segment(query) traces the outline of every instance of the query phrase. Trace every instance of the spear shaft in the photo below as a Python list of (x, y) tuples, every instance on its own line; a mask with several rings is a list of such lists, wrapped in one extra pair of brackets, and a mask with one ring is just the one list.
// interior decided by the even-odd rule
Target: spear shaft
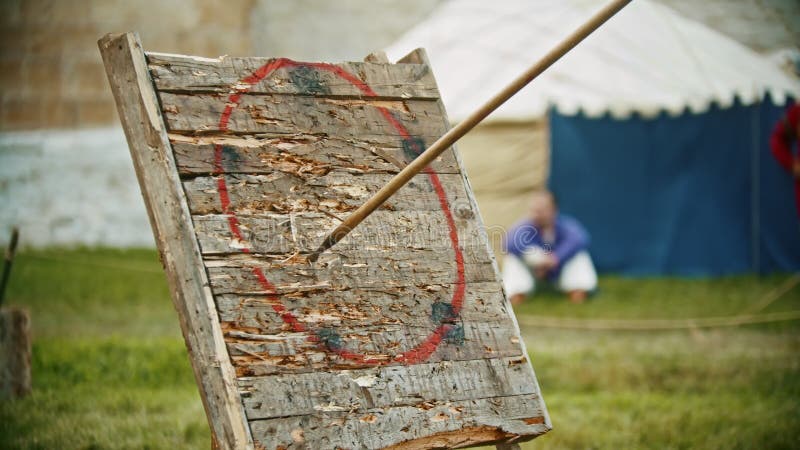
[(309, 261), (313, 262), (317, 260), (320, 254), (335, 245), (398, 190), (438, 157), (443, 152), (500, 106), (523, 88), (629, 3), (632, 0), (614, 0), (604, 7), (509, 84), (470, 115), (442, 136), (397, 174), (376, 193), (328, 234), (316, 251), (309, 255)]

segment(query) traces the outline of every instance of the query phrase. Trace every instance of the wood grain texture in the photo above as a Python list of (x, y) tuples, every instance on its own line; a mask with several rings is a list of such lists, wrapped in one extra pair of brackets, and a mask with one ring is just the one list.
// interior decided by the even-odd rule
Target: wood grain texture
[[(334, 370), (352, 370), (376, 365), (414, 367), (408, 363), (403, 355), (421, 346), (437, 327), (423, 316), (424, 324), (401, 324), (376, 327), (351, 327), (341, 326), (334, 329), (319, 326), (302, 333), (289, 332), (272, 335), (259, 335), (247, 333), (226, 333), (229, 351), (239, 376), (261, 376), (285, 373), (324, 372)], [(509, 327), (512, 323), (508, 320), (482, 323), (469, 321), (467, 316), (463, 321), (456, 319), (450, 327), (457, 332), (451, 336), (449, 332), (426, 360), (427, 362), (448, 361), (460, 361), (522, 356), (519, 339)], [(366, 356), (368, 361), (357, 360), (340, 356), (339, 350)], [(325, 336), (322, 347), (313, 336)], [(525, 379), (525, 383), (531, 384), (531, 379)], [(326, 349), (325, 345), (337, 348)]]
[[(170, 136), (179, 172), (184, 176), (211, 174), (215, 172), (215, 155), (216, 145), (222, 146), (221, 163), (225, 173), (234, 174), (244, 173), (257, 174), (269, 173), (277, 170), (289, 173), (324, 173), (334, 170), (353, 174), (376, 173), (395, 173), (405, 167), (410, 160), (402, 140), (394, 136), (380, 136), (372, 139), (362, 138), (347, 138), (317, 134), (301, 134), (277, 137), (237, 136), (191, 136), (172, 134)], [(448, 150), (429, 166), (435, 173), (459, 173), (459, 166), (456, 162), (452, 150)]]
[[(411, 210), (387, 211), (377, 211), (333, 250), (340, 252), (355, 248), (398, 249), (426, 249), (452, 253), (447, 219), (440, 211), (430, 210), (417, 211)], [(238, 217), (239, 227), (249, 252), (269, 254), (285, 254), (285, 258), (296, 252), (309, 252), (313, 250), (326, 231), (339, 222), (335, 215), (311, 212), (305, 213), (251, 215)], [(227, 215), (213, 214), (209, 215), (194, 215), (193, 220), (203, 255), (217, 255), (244, 252), (243, 243), (232, 237)], [(455, 229), (462, 238), (460, 247), (473, 249), (480, 254), (479, 258), (488, 259), (488, 250), (483, 248), (483, 230), (477, 228), (468, 211), (456, 211)]]
[(313, 443), (317, 448), (378, 449), (382, 448), (407, 449), (458, 448), (515, 437), (522, 435), (529, 439), (548, 430), (542, 422), (542, 403), (537, 395), (528, 394), (516, 396), (474, 399), (462, 401), (429, 403), (422, 402), (413, 406), (378, 408), (359, 414), (350, 414), (348, 410), (342, 411), (318, 412), (312, 415), (251, 421), (254, 439), (274, 443), (285, 448), (302, 448), (305, 443)]
[[(354, 210), (372, 193), (392, 176), (388, 174), (372, 173), (356, 175), (340, 171), (333, 171), (323, 174), (304, 173), (300, 175), (277, 171), (265, 175), (234, 174), (225, 176), (230, 203), (227, 212), (238, 216), (257, 215), (264, 213), (327, 212), (336, 215)], [(442, 206), (428, 175), (423, 174), (417, 176), (383, 205), (382, 209), (393, 211), (441, 211)], [(183, 182), (188, 198), (190, 211), (194, 215), (223, 214), (217, 177), (199, 176)], [(456, 213), (466, 218), (475, 214), (469, 201), (460, 175), (443, 174), (439, 176), (448, 202)]]
[[(150, 70), (157, 89), (164, 92), (183, 92), (204, 93), (208, 92), (229, 93), (239, 86), (241, 80), (273, 60), (268, 58), (246, 57), (235, 57), (205, 58), (148, 52), (147, 56)], [(375, 60), (368, 62), (346, 62), (331, 65), (353, 75), (370, 87), (381, 98), (405, 99), (410, 98), (438, 98), (439, 94), (429, 67), (422, 64), (408, 64), (398, 65)], [(251, 93), (262, 94), (313, 95), (335, 97), (363, 97), (363, 93), (349, 82), (329, 71), (314, 71), (292, 68), (282, 68), (275, 71), (262, 81), (250, 88)]]
[(133, 33), (107, 35), (98, 42), (130, 150), (174, 303), (177, 310), (182, 330), (214, 440), (221, 449), (250, 449), (254, 447), (235, 382), (235, 373), (227, 351), (191, 221), (186, 199), (179, 179), (154, 89), (148, 73), (144, 54), (138, 36)]
[(238, 382), (249, 420), (312, 414), (319, 412), (349, 411), (353, 413), (365, 413), (371, 409), (469, 400), (477, 398), (503, 397), (528, 394), (537, 395), (535, 387), (524, 381), (523, 372), (526, 361), (524, 356), (518, 357), (436, 362), (411, 366), (395, 366), (336, 372), (307, 373), (261, 377), (241, 377)]
[[(254, 268), (260, 269), (278, 291), (288, 292), (294, 289), (321, 288), (337, 290), (360, 287), (400, 287), (420, 285), (452, 284), (456, 278), (452, 252), (424, 248), (411, 250), (358, 249), (340, 251), (335, 249), (327, 253), (315, 264), (310, 264), (302, 257), (289, 258), (285, 255), (242, 255), (208, 256), (205, 260), (211, 287), (215, 295), (230, 293), (246, 294), (253, 293), (264, 293), (264, 289), (252, 272)], [(485, 250), (480, 248), (466, 248), (464, 252), (465, 283), (495, 281), (494, 269), (485, 258)]]
[[(277, 316), (272, 308), (273, 302), (278, 301), (301, 321), (311, 327), (336, 328), (340, 326), (370, 327), (420, 322), (446, 318), (447, 310), (438, 310), (446, 299), (452, 299), (456, 284), (436, 284), (399, 287), (350, 288), (344, 290), (306, 289), (283, 292), (275, 296), (258, 295), (224, 294), (216, 296), (217, 305), (223, 327), (228, 331), (234, 330), (265, 335), (291, 331), (290, 327)], [(460, 314), (463, 320), (467, 317), (478, 322), (495, 322), (508, 314), (500, 283), (493, 281), (466, 284), (464, 304)]]
[(320, 134), (345, 138), (372, 138), (390, 136), (399, 140), (399, 132), (381, 111), (385, 111), (403, 124), (410, 135), (423, 139), (427, 143), (431, 143), (442, 134), (441, 112), (435, 101), (412, 99), (405, 100), (339, 99), (313, 97), (242, 94), (237, 107), (232, 110), (225, 130), (220, 129), (220, 119), (228, 103), (228, 95), (190, 94), (161, 93), (159, 96), (168, 128), (172, 133), (203, 134), (224, 131), (230, 134), (267, 134), (273, 136), (281, 136), (299, 134)]

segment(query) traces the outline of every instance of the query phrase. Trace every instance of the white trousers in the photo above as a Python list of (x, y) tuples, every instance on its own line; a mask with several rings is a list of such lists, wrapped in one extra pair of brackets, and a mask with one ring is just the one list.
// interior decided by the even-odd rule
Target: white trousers
[[(587, 251), (580, 251), (564, 263), (555, 285), (560, 291), (567, 292), (576, 290), (593, 291), (597, 286), (597, 275), (590, 256)], [(531, 269), (524, 261), (512, 254), (507, 254), (504, 258), (502, 274), (506, 292), (509, 297), (518, 294), (528, 294), (534, 291), (536, 282)]]

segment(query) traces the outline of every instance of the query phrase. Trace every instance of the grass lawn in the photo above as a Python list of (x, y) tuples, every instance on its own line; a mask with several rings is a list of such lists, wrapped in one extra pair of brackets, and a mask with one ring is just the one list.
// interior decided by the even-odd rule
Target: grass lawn
[[(7, 297), (10, 304), (24, 306), (31, 311), (34, 333), (33, 363), (34, 393), (23, 400), (0, 402), (0, 449), (210, 448), (208, 429), (156, 252), (149, 250), (52, 250), (25, 251), (18, 255)], [(558, 448), (753, 448), (800, 448), (800, 325), (797, 321), (727, 328), (668, 331), (594, 331), (522, 328), (555, 430), (522, 448), (529, 449)], [(613, 277), (601, 278), (601, 293), (587, 305), (570, 305), (553, 292), (544, 292), (517, 309), (519, 315), (619, 319), (712, 317), (737, 314), (750, 308), (767, 293), (784, 283), (789, 276), (745, 276), (716, 279), (658, 279), (636, 280)], [(796, 286), (765, 308), (763, 312), (800, 310), (800, 286)]]

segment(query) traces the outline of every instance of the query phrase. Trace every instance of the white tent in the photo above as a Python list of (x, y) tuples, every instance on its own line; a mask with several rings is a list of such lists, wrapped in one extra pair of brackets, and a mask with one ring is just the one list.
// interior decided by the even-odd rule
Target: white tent
[[(664, 110), (678, 115), (688, 108), (695, 113), (705, 111), (713, 101), (724, 107), (731, 105), (737, 95), (746, 105), (759, 100), (768, 92), (776, 102), (782, 103), (788, 94), (800, 97), (800, 84), (763, 57), (733, 40), (701, 24), (685, 18), (667, 7), (647, 0), (635, 0), (493, 115), (494, 120), (520, 121), (540, 118), (551, 104), (564, 114), (583, 113), (593, 117), (608, 112), (621, 119), (635, 112), (647, 116), (655, 115)], [(604, 2), (593, 0), (504, 0), (500, 3), (478, 0), (451, 0), (386, 50), (390, 59), (397, 59), (417, 47), (426, 47), (451, 119), (458, 122), (546, 52), (595, 12)]]
[[(609, 114), (622, 120), (634, 112), (647, 118), (665, 111), (672, 115), (704, 112), (713, 104), (728, 108), (737, 98), (745, 105), (760, 101), (768, 92), (774, 101), (782, 104), (788, 96), (800, 98), (800, 84), (765, 58), (733, 40), (662, 5), (648, 0), (635, 0), (458, 143), (487, 226), (508, 226), (525, 213), (528, 193), (546, 182), (548, 162), (548, 128), (545, 117), (549, 107), (569, 116), (580, 112), (591, 117)], [(460, 121), (591, 16), (605, 2), (590, 0), (505, 0), (497, 2), (478, 0), (450, 0), (434, 11), (432, 15), (385, 50), (392, 61), (419, 47), (426, 48), (451, 120)]]

